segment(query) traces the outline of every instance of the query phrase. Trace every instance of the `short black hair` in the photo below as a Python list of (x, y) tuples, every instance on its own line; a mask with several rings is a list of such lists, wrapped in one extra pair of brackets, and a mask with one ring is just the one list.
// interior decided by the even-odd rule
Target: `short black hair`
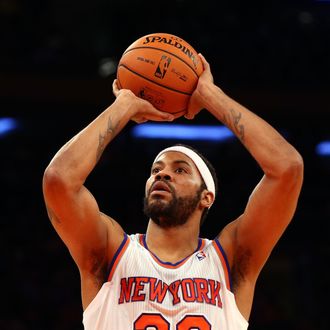
[[(214, 182), (215, 188), (215, 196), (213, 197), (216, 197), (218, 192), (218, 180), (216, 172), (214, 167), (208, 159), (197, 150), (194, 148), (188, 145), (183, 144), (179, 143), (181, 144), (175, 144), (175, 146), (180, 146), (185, 147), (191, 150), (197, 154), (204, 162), (208, 168), (212, 176)], [(209, 209), (207, 208), (205, 208), (202, 214), (200, 222), (200, 226), (203, 224), (208, 214)], [(202, 187), (205, 189), (207, 189), (207, 188), (205, 183), (203, 179)]]

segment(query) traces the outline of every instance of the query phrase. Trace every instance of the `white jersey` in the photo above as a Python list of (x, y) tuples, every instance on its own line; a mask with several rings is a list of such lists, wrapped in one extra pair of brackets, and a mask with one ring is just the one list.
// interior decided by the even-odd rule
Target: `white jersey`
[(199, 246), (193, 254), (181, 261), (174, 264), (162, 261), (149, 251), (145, 239), (145, 235), (137, 234), (125, 237), (110, 266), (108, 281), (104, 283), (99, 292), (84, 312), (83, 317), (84, 330), (242, 330), (247, 329), (248, 323), (238, 310), (233, 294), (230, 290), (230, 283), (227, 259), (218, 240), (199, 239)]

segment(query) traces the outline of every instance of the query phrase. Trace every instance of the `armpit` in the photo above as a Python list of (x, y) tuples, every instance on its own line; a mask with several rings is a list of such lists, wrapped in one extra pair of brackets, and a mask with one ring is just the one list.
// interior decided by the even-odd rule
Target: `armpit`
[(250, 266), (252, 253), (250, 250), (244, 249), (243, 248), (239, 246), (235, 252), (235, 253), (231, 270), (232, 287), (233, 293), (238, 288), (242, 281), (245, 281)]

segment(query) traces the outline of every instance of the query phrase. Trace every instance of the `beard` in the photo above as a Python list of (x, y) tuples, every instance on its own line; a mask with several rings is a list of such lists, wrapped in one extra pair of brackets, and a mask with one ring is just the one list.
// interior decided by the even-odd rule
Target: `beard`
[(184, 225), (188, 220), (191, 215), (195, 210), (197, 206), (200, 201), (201, 194), (204, 188), (201, 187), (194, 196), (181, 197), (177, 197), (173, 189), (171, 189), (172, 199), (168, 202), (167, 202), (160, 198), (156, 199), (156, 198), (152, 201), (149, 200), (150, 193), (148, 193), (148, 196), (144, 198), (144, 208), (143, 210), (144, 214), (160, 227), (165, 228), (180, 226)]

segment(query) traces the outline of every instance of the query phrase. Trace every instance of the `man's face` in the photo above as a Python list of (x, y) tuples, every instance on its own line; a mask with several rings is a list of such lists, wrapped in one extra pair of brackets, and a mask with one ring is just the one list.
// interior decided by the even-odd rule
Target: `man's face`
[(199, 204), (201, 197), (201, 193), (204, 189), (201, 187), (202, 183), (201, 177), (195, 165), (189, 157), (179, 152), (171, 152), (163, 153), (153, 165), (151, 171), (151, 175), (146, 184), (146, 195), (144, 201), (144, 213), (158, 225), (165, 228), (182, 225), (187, 222), (190, 216), (196, 209)]

